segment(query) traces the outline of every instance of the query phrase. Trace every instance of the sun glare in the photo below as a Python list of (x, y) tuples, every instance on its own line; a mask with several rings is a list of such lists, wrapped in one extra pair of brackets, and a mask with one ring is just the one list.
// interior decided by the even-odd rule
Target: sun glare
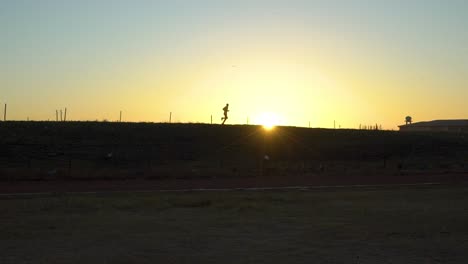
[(264, 127), (263, 128), (266, 130), (272, 130), (275, 126), (271, 124), (266, 124), (262, 126)]
[(279, 122), (278, 118), (275, 114), (269, 113), (264, 113), (259, 116), (259, 118), (258, 123), (263, 126), (264, 129), (268, 130), (272, 130), (275, 126), (279, 124)]

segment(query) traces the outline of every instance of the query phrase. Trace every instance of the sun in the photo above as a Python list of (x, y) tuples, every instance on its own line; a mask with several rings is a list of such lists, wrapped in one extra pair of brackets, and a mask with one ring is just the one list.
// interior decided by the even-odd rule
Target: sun
[(272, 130), (275, 126), (276, 125), (270, 124), (265, 124), (263, 125), (262, 125), (265, 130)]
[(258, 123), (263, 126), (263, 128), (267, 130), (271, 130), (275, 128), (279, 123), (279, 121), (278, 116), (272, 113), (264, 113), (260, 115), (258, 119)]

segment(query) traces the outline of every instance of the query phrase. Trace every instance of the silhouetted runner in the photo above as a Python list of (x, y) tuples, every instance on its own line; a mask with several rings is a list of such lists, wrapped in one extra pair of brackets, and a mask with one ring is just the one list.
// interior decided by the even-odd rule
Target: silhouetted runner
[(228, 118), (227, 114), (229, 111), (229, 104), (225, 104), (227, 105), (223, 108), (224, 113), (224, 117), (221, 118), (222, 121), (223, 119), (222, 125), (224, 125), (224, 124)]

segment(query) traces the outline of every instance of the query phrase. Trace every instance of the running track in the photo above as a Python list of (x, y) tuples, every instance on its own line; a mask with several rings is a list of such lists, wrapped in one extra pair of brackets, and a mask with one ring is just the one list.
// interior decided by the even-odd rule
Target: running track
[(141, 192), (164, 191), (209, 191), (248, 190), (293, 189), (306, 189), (352, 187), (368, 187), (442, 185), (448, 184), (452, 185), (468, 183), (468, 172), (453, 174), (406, 175), (390, 176), (325, 176), (325, 175), (294, 177), (261, 177), (226, 179), (199, 179), (185, 180), (181, 179), (175, 180), (123, 180), (69, 181), (0, 181), (0, 195), (5, 196), (11, 195), (67, 193), (94, 193), (117, 192)]

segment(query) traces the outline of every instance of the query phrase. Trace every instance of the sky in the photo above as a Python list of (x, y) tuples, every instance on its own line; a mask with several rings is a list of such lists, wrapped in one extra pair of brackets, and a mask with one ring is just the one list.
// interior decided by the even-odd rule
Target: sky
[(380, 124), (387, 129), (396, 129), (408, 114), (416, 121), (439, 119), (468, 119), (468, 15), (468, 2), (464, 0), (323, 0), (240, 0), (236, 1), (208, 0), (125, 1), (121, 0), (0, 0), (0, 104), (8, 103), (8, 120), (55, 120), (55, 111), (67, 107), (69, 120), (117, 120), (122, 110), (124, 122), (167, 122), (172, 111), (172, 122), (211, 122), (220, 123), (223, 105), (230, 103), (229, 124), (262, 123), (268, 118), (279, 125), (329, 127), (356, 128), (360, 125)]

